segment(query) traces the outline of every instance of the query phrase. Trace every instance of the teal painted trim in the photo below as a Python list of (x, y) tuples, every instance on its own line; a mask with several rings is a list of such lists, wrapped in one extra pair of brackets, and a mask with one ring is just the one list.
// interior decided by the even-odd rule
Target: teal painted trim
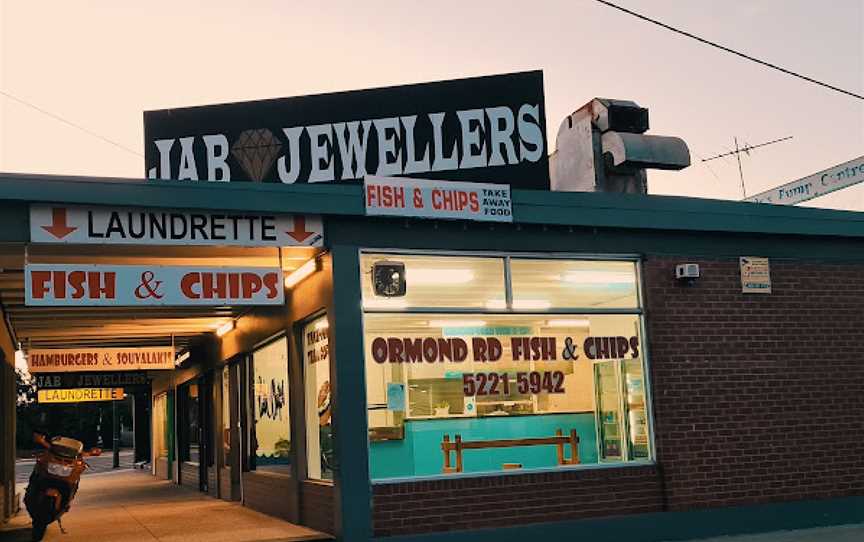
[[(666, 196), (645, 196), (624, 194), (514, 190), (513, 195), (514, 216), (517, 223), (584, 227), (741, 233), (864, 237), (864, 213), (801, 207)], [(249, 183), (228, 183), (197, 181), (147, 181), (124, 179), (109, 179), (0, 173), (0, 201), (56, 203), (196, 209), (241, 210), (250, 212), (322, 214), (364, 216), (362, 186), (354, 184), (317, 183), (311, 184)]]
[(10, 242), (12, 243), (29, 241), (29, 214), (26, 206), (14, 203), (0, 201), (0, 242)]
[[(599, 542), (666, 542), (690, 540), (719, 536), (735, 535), (860, 523), (864, 522), (864, 497), (844, 498), (776, 503), (759, 505), (646, 514), (528, 525), (477, 530), (375, 538), (375, 542), (460, 542), (468, 539), (474, 542), (524, 542), (528, 540), (565, 540)], [(481, 509), (483, 504), (481, 500), (477, 505)]]
[(339, 540), (344, 542), (367, 541), (371, 536), (371, 487), (369, 475), (368, 451), (367, 408), (366, 396), (362, 317), (360, 303), (361, 298), (359, 256), (357, 246), (338, 245), (332, 248), (333, 277), (334, 293), (331, 337), (335, 344), (332, 373), (334, 387), (333, 396), (335, 400), (333, 411), (334, 446), (336, 465), (334, 476), (335, 502), (335, 533)]
[(279, 213), (342, 214), (364, 215), (362, 189), (358, 186), (329, 184), (229, 183), (199, 181), (145, 181), (129, 179), (94, 179), (67, 177), (0, 174), (0, 200), (39, 203), (55, 203), (188, 209), (211, 209), (216, 210)]

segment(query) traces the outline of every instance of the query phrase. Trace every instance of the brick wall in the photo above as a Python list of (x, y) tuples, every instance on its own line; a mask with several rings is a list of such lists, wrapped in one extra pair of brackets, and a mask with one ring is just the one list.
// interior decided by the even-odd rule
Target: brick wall
[(701, 260), (702, 276), (693, 287), (675, 284), (674, 265), (691, 259), (650, 259), (645, 263), (658, 457), (665, 475), (666, 497), (672, 510), (864, 494), (864, 456), (861, 445), (864, 434), (864, 362), (860, 351), (864, 336), (864, 270), (863, 266), (771, 261), (772, 295), (742, 294), (738, 260)]
[(189, 488), (197, 490), (199, 489), (199, 465), (192, 463), (184, 462), (180, 464), (180, 484)]
[[(864, 339), (864, 266), (771, 261), (772, 295), (742, 294), (738, 259), (648, 258), (644, 264), (644, 269), (658, 467), (573, 470), (552, 473), (438, 480), (373, 486), (373, 529), (377, 536), (469, 529), (666, 510), (679, 510), (858, 495), (864, 495), (864, 400), (864, 357), (860, 352)], [(703, 277), (690, 287), (674, 281), (675, 263), (700, 262)]]
[(662, 498), (658, 474), (653, 466), (614, 469), (590, 469), (493, 477), (457, 478), (373, 486), (373, 528), (376, 536), (508, 526), (527, 523), (660, 511)]
[(316, 530), (330, 534), (334, 533), (334, 489), (331, 484), (309, 481), (303, 481), (300, 486), (301, 494), (301, 524)]

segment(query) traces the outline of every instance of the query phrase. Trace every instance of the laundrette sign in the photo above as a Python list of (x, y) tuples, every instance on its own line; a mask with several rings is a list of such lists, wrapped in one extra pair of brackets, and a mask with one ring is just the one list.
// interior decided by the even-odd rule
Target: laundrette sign
[(496, 182), (519, 188), (549, 189), (549, 181), (542, 71), (518, 73), (348, 92), (146, 112), (144, 116), (146, 175), (152, 179), (305, 183), (358, 181), (369, 175), (430, 177), (452, 180)]

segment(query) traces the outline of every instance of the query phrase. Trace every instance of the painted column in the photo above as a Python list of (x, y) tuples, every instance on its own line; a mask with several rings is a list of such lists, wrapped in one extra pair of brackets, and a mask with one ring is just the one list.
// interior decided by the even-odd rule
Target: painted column
[(334, 362), (331, 367), (331, 376), (334, 386), (333, 422), (335, 438), (334, 447), (336, 465), (334, 470), (335, 492), (335, 533), (338, 539), (345, 542), (364, 541), (371, 539), (371, 492), (368, 463), (368, 437), (366, 409), (365, 365), (363, 355), (363, 342), (359, 261), (357, 247), (340, 245), (332, 248), (334, 300), (331, 324)]

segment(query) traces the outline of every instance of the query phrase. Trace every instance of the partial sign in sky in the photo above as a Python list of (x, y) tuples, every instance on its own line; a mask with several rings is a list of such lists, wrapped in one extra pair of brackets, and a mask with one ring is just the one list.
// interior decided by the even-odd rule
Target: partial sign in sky
[[(544, 69), (549, 147), (554, 150), (557, 128), (565, 116), (594, 97), (630, 99), (651, 110), (651, 133), (684, 137), (690, 147), (695, 165), (681, 172), (651, 172), (648, 182), (652, 193), (735, 199), (742, 198), (737, 163), (732, 157), (702, 164), (699, 159), (729, 151), (735, 138), (751, 145), (791, 135), (794, 139), (754, 151), (742, 160), (748, 194), (754, 194), (861, 156), (864, 145), (864, 103), (747, 62), (626, 15), (591, 0), (543, 1), (330, 2), (118, 1), (58, 2), (47, 6), (25, 0), (4, 0), (0, 5), (0, 89), (129, 148), (130, 153), (0, 95), (0, 170), (43, 173), (143, 177), (143, 110), (348, 90), (534, 69)], [(864, 1), (832, 0), (829, 5), (805, 0), (757, 0), (732, 2), (680, 0), (619, 0), (623, 6), (774, 63), (858, 93), (864, 92)], [(808, 205), (864, 210), (864, 188), (857, 186), (812, 200)]]

